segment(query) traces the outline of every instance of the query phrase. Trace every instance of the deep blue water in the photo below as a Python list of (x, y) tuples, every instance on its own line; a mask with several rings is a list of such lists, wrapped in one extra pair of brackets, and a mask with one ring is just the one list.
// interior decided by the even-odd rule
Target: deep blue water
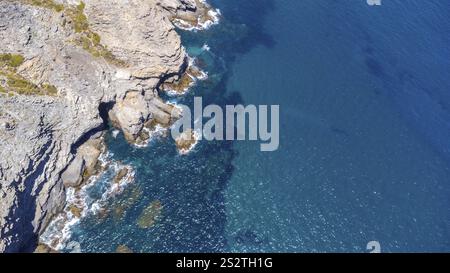
[[(137, 252), (219, 252), (223, 251), (288, 252), (341, 252), (366, 251), (366, 244), (373, 239), (380, 242), (383, 252), (450, 251), (450, 18), (450, 6), (447, 1), (399, 0), (383, 0), (380, 7), (369, 7), (364, 0), (213, 0), (212, 4), (221, 9), (223, 16), (221, 23), (207, 31), (195, 33), (180, 32), (188, 51), (199, 59), (203, 69), (209, 72), (209, 79), (195, 87), (188, 96), (178, 99), (180, 103), (191, 104), (193, 95), (202, 96), (205, 104), (280, 104), (280, 148), (277, 152), (261, 153), (256, 142), (201, 142), (189, 156), (179, 156), (171, 139), (157, 139), (144, 149), (133, 148), (120, 135), (117, 139), (107, 136), (108, 146), (115, 159), (132, 165), (136, 171), (135, 182), (120, 196), (110, 200), (109, 213), (101, 219), (96, 216), (87, 217), (74, 230), (73, 239), (80, 242), (83, 251), (113, 252), (118, 245), (125, 245)], [(140, 229), (136, 222), (142, 210), (157, 199), (162, 203), (161, 216), (151, 229)], [(210, 52), (199, 50), (205, 42), (212, 48)]]

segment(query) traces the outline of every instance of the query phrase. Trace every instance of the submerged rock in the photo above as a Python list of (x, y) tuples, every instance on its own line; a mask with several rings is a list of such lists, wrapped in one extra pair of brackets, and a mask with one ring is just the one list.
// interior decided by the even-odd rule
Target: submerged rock
[(127, 176), (129, 172), (128, 168), (125, 167), (121, 169), (114, 178), (114, 183), (120, 183), (121, 180)]
[(45, 244), (39, 244), (36, 248), (34, 252), (35, 253), (52, 253), (54, 254), (59, 253), (59, 252), (53, 249)]
[(78, 207), (74, 205), (71, 205), (69, 209), (72, 214), (77, 218), (81, 218), (83, 210), (83, 209)]
[(156, 201), (151, 202), (141, 213), (137, 221), (139, 228), (143, 229), (147, 229), (153, 226), (161, 215), (162, 211), (162, 205), (160, 201), (156, 200)]
[(131, 208), (139, 201), (143, 194), (142, 189), (139, 187), (132, 187), (132, 188), (128, 190), (125, 194), (125, 196), (122, 201), (115, 206), (113, 210), (113, 216), (115, 221), (119, 221), (122, 220), (128, 210)]
[(119, 245), (116, 249), (116, 253), (134, 253), (128, 246), (124, 245)]

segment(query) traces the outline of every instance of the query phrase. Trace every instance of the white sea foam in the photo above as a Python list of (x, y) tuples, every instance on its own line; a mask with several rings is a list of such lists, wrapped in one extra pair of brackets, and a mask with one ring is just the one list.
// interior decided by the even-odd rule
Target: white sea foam
[[(165, 127), (159, 124), (157, 124), (151, 129), (144, 127), (143, 129), (149, 136), (149, 138), (143, 143), (138, 144), (134, 144), (135, 147), (140, 148), (146, 148), (151, 142), (152, 141), (158, 138), (167, 136), (169, 132), (170, 128), (169, 127)], [(181, 113), (183, 109), (179, 106), (176, 98), (173, 98), (172, 100), (165, 102), (169, 105), (173, 106), (173, 107), (178, 109), (180, 113)]]
[(206, 5), (206, 7), (210, 8), (208, 11), (208, 15), (211, 19), (201, 22), (201, 18), (197, 18), (197, 25), (193, 26), (190, 23), (178, 18), (173, 21), (176, 27), (177, 27), (183, 30), (190, 31), (197, 31), (206, 30), (212, 26), (218, 24), (220, 21), (221, 12), (220, 9), (212, 9), (208, 3), (204, 0), (199, 1)]
[(118, 183), (114, 183), (114, 181), (110, 181), (110, 184), (106, 191), (104, 191), (100, 199), (93, 202), (90, 206), (89, 212), (95, 215), (102, 210), (105, 206), (107, 201), (111, 198), (121, 194), (126, 187), (128, 185), (134, 181), (135, 173), (131, 166), (123, 165), (116, 162), (111, 163), (111, 167), (116, 175), (118, 174), (121, 169), (127, 168), (128, 172), (126, 176), (121, 179)]
[(113, 138), (117, 138), (117, 137), (120, 132), (119, 130), (115, 129), (112, 131), (112, 134)]
[[(207, 79), (208, 75), (207, 72), (204, 71), (199, 68), (196, 64), (197, 59), (188, 55), (188, 63), (189, 67), (190, 67), (196, 70), (200, 73), (200, 76), (195, 77), (191, 75), (190, 75), (193, 79), (194, 81), (199, 80), (203, 80)], [(205, 44), (202, 48), (206, 46), (206, 47), (210, 48)]]
[[(165, 91), (166, 94), (171, 97), (176, 97), (186, 95), (189, 91), (194, 85), (194, 83), (191, 83), (190, 85), (182, 90), (179, 91), (173, 90), (170, 89)], [(192, 78), (192, 77), (190, 74), (189, 76)]]
[(200, 70), (199, 71), (201, 75), (196, 78), (197, 80), (201, 80), (202, 81), (208, 79), (208, 73), (204, 71)]
[(187, 87), (180, 91), (172, 90), (165, 90), (165, 92), (168, 96), (173, 97), (177, 97), (181, 96), (186, 95), (189, 91), (199, 80), (202, 81), (207, 79), (208, 77), (208, 73), (204, 71), (201, 70), (196, 64), (196, 58), (190, 57), (192, 56), (187, 55), (188, 61), (188, 67), (192, 69), (195, 69), (200, 74), (197, 76), (190, 75), (187, 71), (187, 75), (192, 79), (192, 82)]
[(178, 110), (179, 110), (180, 114), (181, 113), (183, 112), (183, 108), (180, 106), (179, 105), (177, 100), (175, 100), (177, 99), (171, 100), (166, 103), (172, 106)]
[(210, 51), (211, 48), (210, 48), (208, 44), (205, 43), (202, 47), (202, 50), (205, 51)]
[(214, 25), (218, 24), (220, 21), (221, 11), (218, 9), (212, 9), (208, 11), (208, 15), (212, 18), (212, 20), (208, 20), (200, 24), (199, 30), (205, 30), (209, 28)]
[(151, 129), (144, 127), (145, 128), (141, 129), (149, 135), (149, 138), (145, 141), (142, 143), (135, 143), (134, 146), (138, 148), (146, 148), (150, 144), (152, 140), (156, 139), (157, 137), (161, 137), (165, 135), (168, 129), (158, 124), (152, 129)]
[[(131, 166), (121, 164), (111, 160), (113, 153), (105, 153), (100, 156), (99, 160), (102, 167), (105, 171), (96, 176), (92, 176), (82, 187), (81, 189), (69, 188), (66, 191), (66, 205), (63, 211), (54, 218), (40, 238), (40, 241), (56, 250), (66, 250), (72, 252), (80, 252), (81, 250), (79, 243), (75, 241), (70, 241), (73, 228), (85, 217), (89, 215), (95, 215), (103, 209), (109, 199), (123, 192), (126, 186), (134, 181), (135, 172)], [(105, 183), (106, 186), (100, 198), (96, 200), (89, 195), (89, 190), (100, 183)], [(126, 176), (121, 179), (118, 183), (114, 183), (114, 178), (122, 168), (127, 168), (128, 172)], [(79, 209), (80, 213), (79, 217), (71, 210), (75, 207)]]

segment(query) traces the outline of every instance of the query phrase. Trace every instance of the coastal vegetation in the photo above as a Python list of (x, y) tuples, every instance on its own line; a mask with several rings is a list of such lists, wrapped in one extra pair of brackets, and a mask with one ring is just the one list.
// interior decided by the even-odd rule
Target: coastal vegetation
[(46, 95), (53, 96), (57, 95), (57, 91), (56, 87), (47, 83), (37, 85), (26, 79), (22, 76), (17, 73), (17, 68), (24, 63), (24, 58), (22, 55), (6, 53), (7, 54), (0, 54), (0, 93), (6, 93), (11, 95), (15, 93), (25, 95)]
[(60, 12), (64, 10), (64, 5), (56, 3), (52, 0), (24, 0), (25, 3), (46, 8), (55, 10), (56, 12)]
[(77, 45), (81, 47), (95, 57), (104, 59), (110, 63), (119, 66), (126, 66), (125, 62), (115, 57), (107, 48), (107, 47), (101, 44), (101, 36), (90, 29), (88, 18), (84, 12), (85, 8), (85, 3), (81, 1), (80, 4), (67, 7), (52, 0), (22, 0), (28, 4), (45, 8), (51, 9), (57, 12), (64, 12), (64, 15), (69, 19), (63, 23), (68, 24), (72, 26), (73, 30), (77, 35), (73, 42)]
[[(103, 58), (110, 63), (120, 66), (125, 66), (124, 62), (116, 58), (105, 46), (101, 44), (101, 40), (100, 36), (89, 28), (89, 23), (87, 17), (84, 12), (85, 5), (82, 1), (79, 5), (67, 7), (52, 0), (19, 0), (26, 4), (53, 10), (57, 12), (63, 12), (68, 19), (65, 23), (71, 25), (76, 35), (73, 42), (77, 45), (81, 47), (95, 57), (99, 57)], [(17, 73), (16, 69), (24, 62), (24, 57), (19, 54), (0, 54), (0, 93), (32, 95), (56, 95), (57, 91), (56, 87), (47, 83), (37, 85), (26, 79)]]
[(120, 66), (126, 66), (125, 62), (116, 58), (105, 46), (101, 44), (101, 39), (100, 35), (90, 29), (88, 19), (84, 12), (85, 7), (85, 3), (81, 2), (80, 4), (74, 7), (68, 7), (66, 10), (66, 14), (70, 19), (73, 26), (74, 31), (79, 35), (75, 40), (75, 44), (81, 47), (95, 57), (100, 57), (104, 59), (108, 62), (115, 65)]
[(15, 68), (19, 67), (23, 62), (24, 60), (23, 56), (16, 54), (12, 54), (8, 53), (6, 54), (0, 54), (0, 65), (2, 66), (6, 66), (10, 67)]

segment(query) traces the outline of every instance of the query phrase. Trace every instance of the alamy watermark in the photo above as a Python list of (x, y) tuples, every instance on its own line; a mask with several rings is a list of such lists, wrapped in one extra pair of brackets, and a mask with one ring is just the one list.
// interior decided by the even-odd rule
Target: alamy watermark
[[(279, 147), (279, 131), (280, 127), (279, 120), (279, 105), (246, 105), (226, 105), (225, 109), (215, 104), (204, 106), (201, 97), (194, 97), (194, 107), (193, 112), (187, 105), (178, 105), (182, 112), (181, 117), (174, 124), (171, 129), (171, 135), (175, 140), (179, 138), (186, 132), (193, 131), (197, 140), (206, 140), (211, 141), (215, 140), (222, 141), (243, 140), (258, 141), (262, 142), (260, 145), (260, 151), (276, 151)], [(190, 138), (190, 134), (186, 137)], [(205, 118), (208, 121), (204, 122)]]

